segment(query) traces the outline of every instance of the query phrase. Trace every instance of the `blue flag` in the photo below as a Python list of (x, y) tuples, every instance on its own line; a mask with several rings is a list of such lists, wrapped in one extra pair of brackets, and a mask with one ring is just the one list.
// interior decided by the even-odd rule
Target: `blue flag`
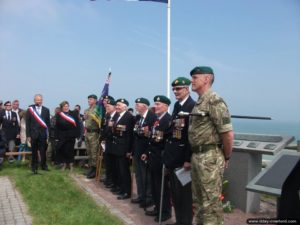
[(94, 115), (93, 113), (92, 117), (98, 124), (100, 128), (101, 126), (101, 121), (103, 117), (104, 119), (105, 110), (103, 105), (103, 101), (104, 97), (108, 95), (109, 91), (109, 85), (111, 76), (111, 72), (109, 72), (107, 79), (102, 90), (101, 96), (100, 96), (96, 106), (94, 110)]

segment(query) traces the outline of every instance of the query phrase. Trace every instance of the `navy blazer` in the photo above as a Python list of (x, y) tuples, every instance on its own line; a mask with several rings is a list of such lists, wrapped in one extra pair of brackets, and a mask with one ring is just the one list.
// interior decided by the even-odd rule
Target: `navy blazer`
[(6, 116), (6, 110), (2, 110), (0, 113), (0, 124), (2, 127), (2, 129), (6, 136), (6, 138), (8, 141), (11, 140), (15, 140), (17, 135), (19, 134), (20, 130), (19, 124), (18, 122), (17, 115), (15, 112), (11, 111), (11, 118), (9, 121), (8, 118)]
[(126, 111), (124, 115), (120, 118), (120, 120), (115, 123), (113, 129), (113, 139), (112, 150), (112, 154), (119, 156), (124, 156), (127, 154), (125, 153), (130, 153), (132, 152), (133, 142), (133, 132), (134, 122), (134, 117), (130, 112)]
[[(165, 145), (165, 135), (163, 135), (164, 139), (161, 140), (161, 142), (156, 142), (151, 137), (148, 145), (147, 152), (149, 164), (150, 169), (154, 171), (161, 171), (162, 161), (162, 155)], [(165, 134), (168, 133), (169, 131), (171, 119), (172, 118), (170, 114), (166, 113), (160, 120), (157, 120), (158, 125), (151, 129), (153, 132), (153, 128), (154, 130), (163, 132)]]
[[(167, 168), (173, 169), (183, 166), (184, 162), (190, 162), (192, 153), (191, 151), (191, 147), (188, 140), (188, 135), (189, 117), (187, 116), (181, 117), (177, 114), (182, 111), (190, 113), (195, 105), (195, 101), (189, 96), (185, 103), (181, 106), (178, 101), (175, 103), (172, 115), (172, 121), (170, 129), (170, 133), (168, 135), (163, 156), (163, 161)], [(181, 132), (181, 138), (179, 139), (173, 136), (176, 131), (176, 121), (181, 119), (185, 120), (184, 121), (184, 125), (181, 129), (180, 134)]]
[(135, 136), (134, 141), (134, 146), (133, 150), (135, 155), (136, 155), (139, 159), (141, 155), (146, 153), (149, 141), (149, 138), (144, 135), (143, 133), (139, 133), (138, 130), (141, 128), (149, 127), (148, 128), (150, 132), (154, 124), (157, 119), (157, 117), (155, 113), (154, 113), (150, 110), (148, 110), (148, 112), (142, 124), (139, 124), (141, 119), (141, 115), (137, 115), (135, 119), (135, 127), (134, 131)]
[[(112, 118), (111, 119), (109, 114), (108, 113), (105, 117), (101, 131), (101, 137), (104, 141), (105, 139), (105, 152), (107, 153), (111, 153), (113, 152), (112, 148), (113, 140), (113, 126), (116, 122), (119, 116), (120, 115), (116, 112)], [(109, 126), (109, 123), (110, 121), (112, 126)]]
[[(36, 139), (40, 138), (44, 139), (48, 138), (48, 129), (50, 129), (50, 116), (49, 109), (43, 106), (42, 106), (40, 118), (41, 117), (42, 119), (46, 124), (48, 128), (47, 129), (41, 126), (34, 117), (28, 109), (28, 112), (26, 114), (26, 135), (27, 137), (31, 137), (32, 139)], [(31, 105), (30, 107), (32, 107), (35, 111), (35, 105)]]

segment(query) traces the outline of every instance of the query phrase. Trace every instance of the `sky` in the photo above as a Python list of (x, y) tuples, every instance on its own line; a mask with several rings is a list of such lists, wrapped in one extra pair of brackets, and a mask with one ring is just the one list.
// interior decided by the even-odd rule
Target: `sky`
[[(0, 99), (4, 101), (19, 99), (21, 107), (25, 108), (32, 103), (34, 94), (41, 93), (44, 98), (44, 103), (52, 112), (57, 105), (64, 100), (69, 101), (72, 108), (75, 104), (80, 104), (84, 110), (87, 106), (87, 96), (91, 94), (100, 95), (110, 67), (112, 72), (112, 79), (110, 85), (110, 95), (116, 98), (125, 98), (129, 100), (130, 107), (134, 107), (134, 100), (139, 97), (147, 97), (153, 104), (153, 96), (160, 94), (167, 95), (167, 4), (154, 2), (131, 2), (123, 0), (25, 0), (0, 0)], [(171, 0), (171, 81), (180, 76), (190, 77), (189, 72), (196, 66), (202, 65), (213, 67), (215, 74), (215, 82), (212, 88), (225, 99), (232, 115), (270, 116), (274, 120), (300, 122), (300, 0), (294, 0)], [(194, 99), (198, 98), (197, 94), (191, 93)], [(175, 100), (171, 92), (171, 99), (174, 104)]]

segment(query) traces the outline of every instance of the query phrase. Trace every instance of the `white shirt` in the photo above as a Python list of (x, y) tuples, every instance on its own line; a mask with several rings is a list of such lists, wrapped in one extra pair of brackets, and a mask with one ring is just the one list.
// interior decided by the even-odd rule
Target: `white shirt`
[(117, 121), (118, 124), (119, 121), (126, 112), (126, 110), (122, 112), (121, 112)]
[(180, 102), (179, 103), (181, 106), (186, 102), (189, 97), (189, 95), (187, 95), (187, 97)]

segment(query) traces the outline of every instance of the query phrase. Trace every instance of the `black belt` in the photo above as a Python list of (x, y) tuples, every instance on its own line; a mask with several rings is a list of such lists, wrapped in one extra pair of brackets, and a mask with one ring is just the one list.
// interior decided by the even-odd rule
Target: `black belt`
[(92, 132), (97, 133), (95, 132), (99, 133), (100, 131), (100, 129), (88, 129), (87, 127), (86, 131), (89, 133), (94, 133)]
[(221, 148), (224, 146), (221, 144), (202, 144), (204, 145), (196, 146), (195, 146), (191, 148), (193, 153), (203, 153), (207, 151), (212, 150), (219, 148)]

